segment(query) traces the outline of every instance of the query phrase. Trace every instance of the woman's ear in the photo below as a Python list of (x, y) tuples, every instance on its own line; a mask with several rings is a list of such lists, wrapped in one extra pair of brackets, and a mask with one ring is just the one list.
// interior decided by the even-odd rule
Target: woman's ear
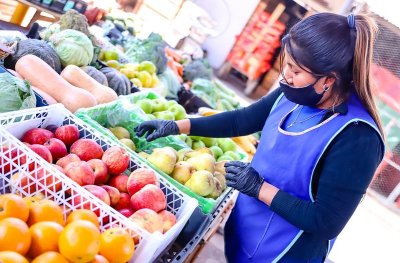
[(325, 85), (328, 87), (332, 87), (332, 86), (334, 83), (336, 78), (336, 74), (334, 73), (332, 74), (335, 76), (329, 77), (328, 76), (325, 82)]

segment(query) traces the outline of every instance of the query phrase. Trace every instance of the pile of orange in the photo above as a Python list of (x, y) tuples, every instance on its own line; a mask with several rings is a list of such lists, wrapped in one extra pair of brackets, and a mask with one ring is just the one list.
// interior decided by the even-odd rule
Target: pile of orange
[(17, 263), (125, 263), (132, 257), (135, 248), (133, 240), (127, 232), (120, 228), (111, 228), (100, 234), (98, 218), (94, 212), (87, 210), (76, 210), (70, 214), (65, 223), (62, 209), (52, 200), (43, 200), (33, 197), (24, 198), (13, 194), (0, 195), (0, 262), (6, 263), (10, 262)]

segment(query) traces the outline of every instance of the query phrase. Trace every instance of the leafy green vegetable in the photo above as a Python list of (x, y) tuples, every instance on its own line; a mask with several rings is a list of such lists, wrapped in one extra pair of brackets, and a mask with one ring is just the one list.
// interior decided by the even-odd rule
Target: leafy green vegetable
[(85, 34), (85, 35), (89, 37), (90, 35), (88, 21), (85, 15), (81, 14), (77, 11), (73, 9), (70, 9), (64, 14), (60, 17), (60, 21), (59, 21), (61, 29), (62, 30), (71, 29), (79, 31)]
[(36, 98), (32, 89), (28, 81), (24, 81), (7, 73), (0, 73), (0, 113), (19, 110), (31, 108), (36, 108)]
[(130, 58), (136, 62), (139, 63), (143, 61), (149, 61), (153, 62), (156, 66), (157, 70), (157, 74), (161, 74), (166, 70), (167, 66), (168, 60), (165, 54), (165, 48), (166, 44), (163, 40), (160, 35), (156, 34), (152, 34), (146, 39), (142, 40), (137, 38), (130, 40), (129, 39), (125, 45), (125, 54)]
[(49, 41), (49, 39), (52, 35), (60, 32), (61, 31), (60, 24), (58, 23), (53, 23), (48, 27), (39, 32), (39, 36), (40, 36), (42, 40)]
[(198, 60), (194, 60), (185, 67), (183, 73), (183, 79), (186, 81), (193, 81), (198, 78), (201, 78), (211, 80), (213, 76), (213, 71), (211, 66), (208, 60), (206, 59), (196, 59)]
[(168, 89), (167, 97), (177, 99), (178, 97), (178, 92), (179, 92), (181, 88), (181, 84), (180, 83), (176, 77), (174, 72), (169, 68), (167, 68), (164, 72), (164, 73), (157, 75), (158, 78), (160, 82), (162, 82)]
[(85, 66), (90, 64), (92, 60), (93, 56), (94, 50), (91, 40), (84, 34), (78, 31), (70, 29), (67, 29), (51, 36), (49, 40), (53, 45), (53, 47), (59, 57), (61, 62), (64, 67), (68, 65)]

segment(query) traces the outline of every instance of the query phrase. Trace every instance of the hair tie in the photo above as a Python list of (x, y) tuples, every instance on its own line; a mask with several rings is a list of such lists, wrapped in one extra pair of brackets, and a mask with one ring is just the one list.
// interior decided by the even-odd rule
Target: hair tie
[(355, 16), (353, 13), (347, 16), (347, 21), (350, 28), (354, 29), (356, 28), (355, 25)]

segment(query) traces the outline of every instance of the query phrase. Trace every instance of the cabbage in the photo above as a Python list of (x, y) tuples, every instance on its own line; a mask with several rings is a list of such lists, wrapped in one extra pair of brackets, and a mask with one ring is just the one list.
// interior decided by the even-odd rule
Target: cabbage
[(11, 75), (12, 74), (6, 73), (0, 73), (0, 113), (19, 110), (32, 108), (36, 108), (36, 97), (29, 83)]
[(94, 49), (91, 41), (84, 33), (71, 29), (67, 29), (51, 36), (49, 40), (53, 45), (53, 47), (60, 59), (61, 63), (64, 67), (68, 65), (84, 66), (89, 65), (92, 60), (93, 56), (93, 51)]

